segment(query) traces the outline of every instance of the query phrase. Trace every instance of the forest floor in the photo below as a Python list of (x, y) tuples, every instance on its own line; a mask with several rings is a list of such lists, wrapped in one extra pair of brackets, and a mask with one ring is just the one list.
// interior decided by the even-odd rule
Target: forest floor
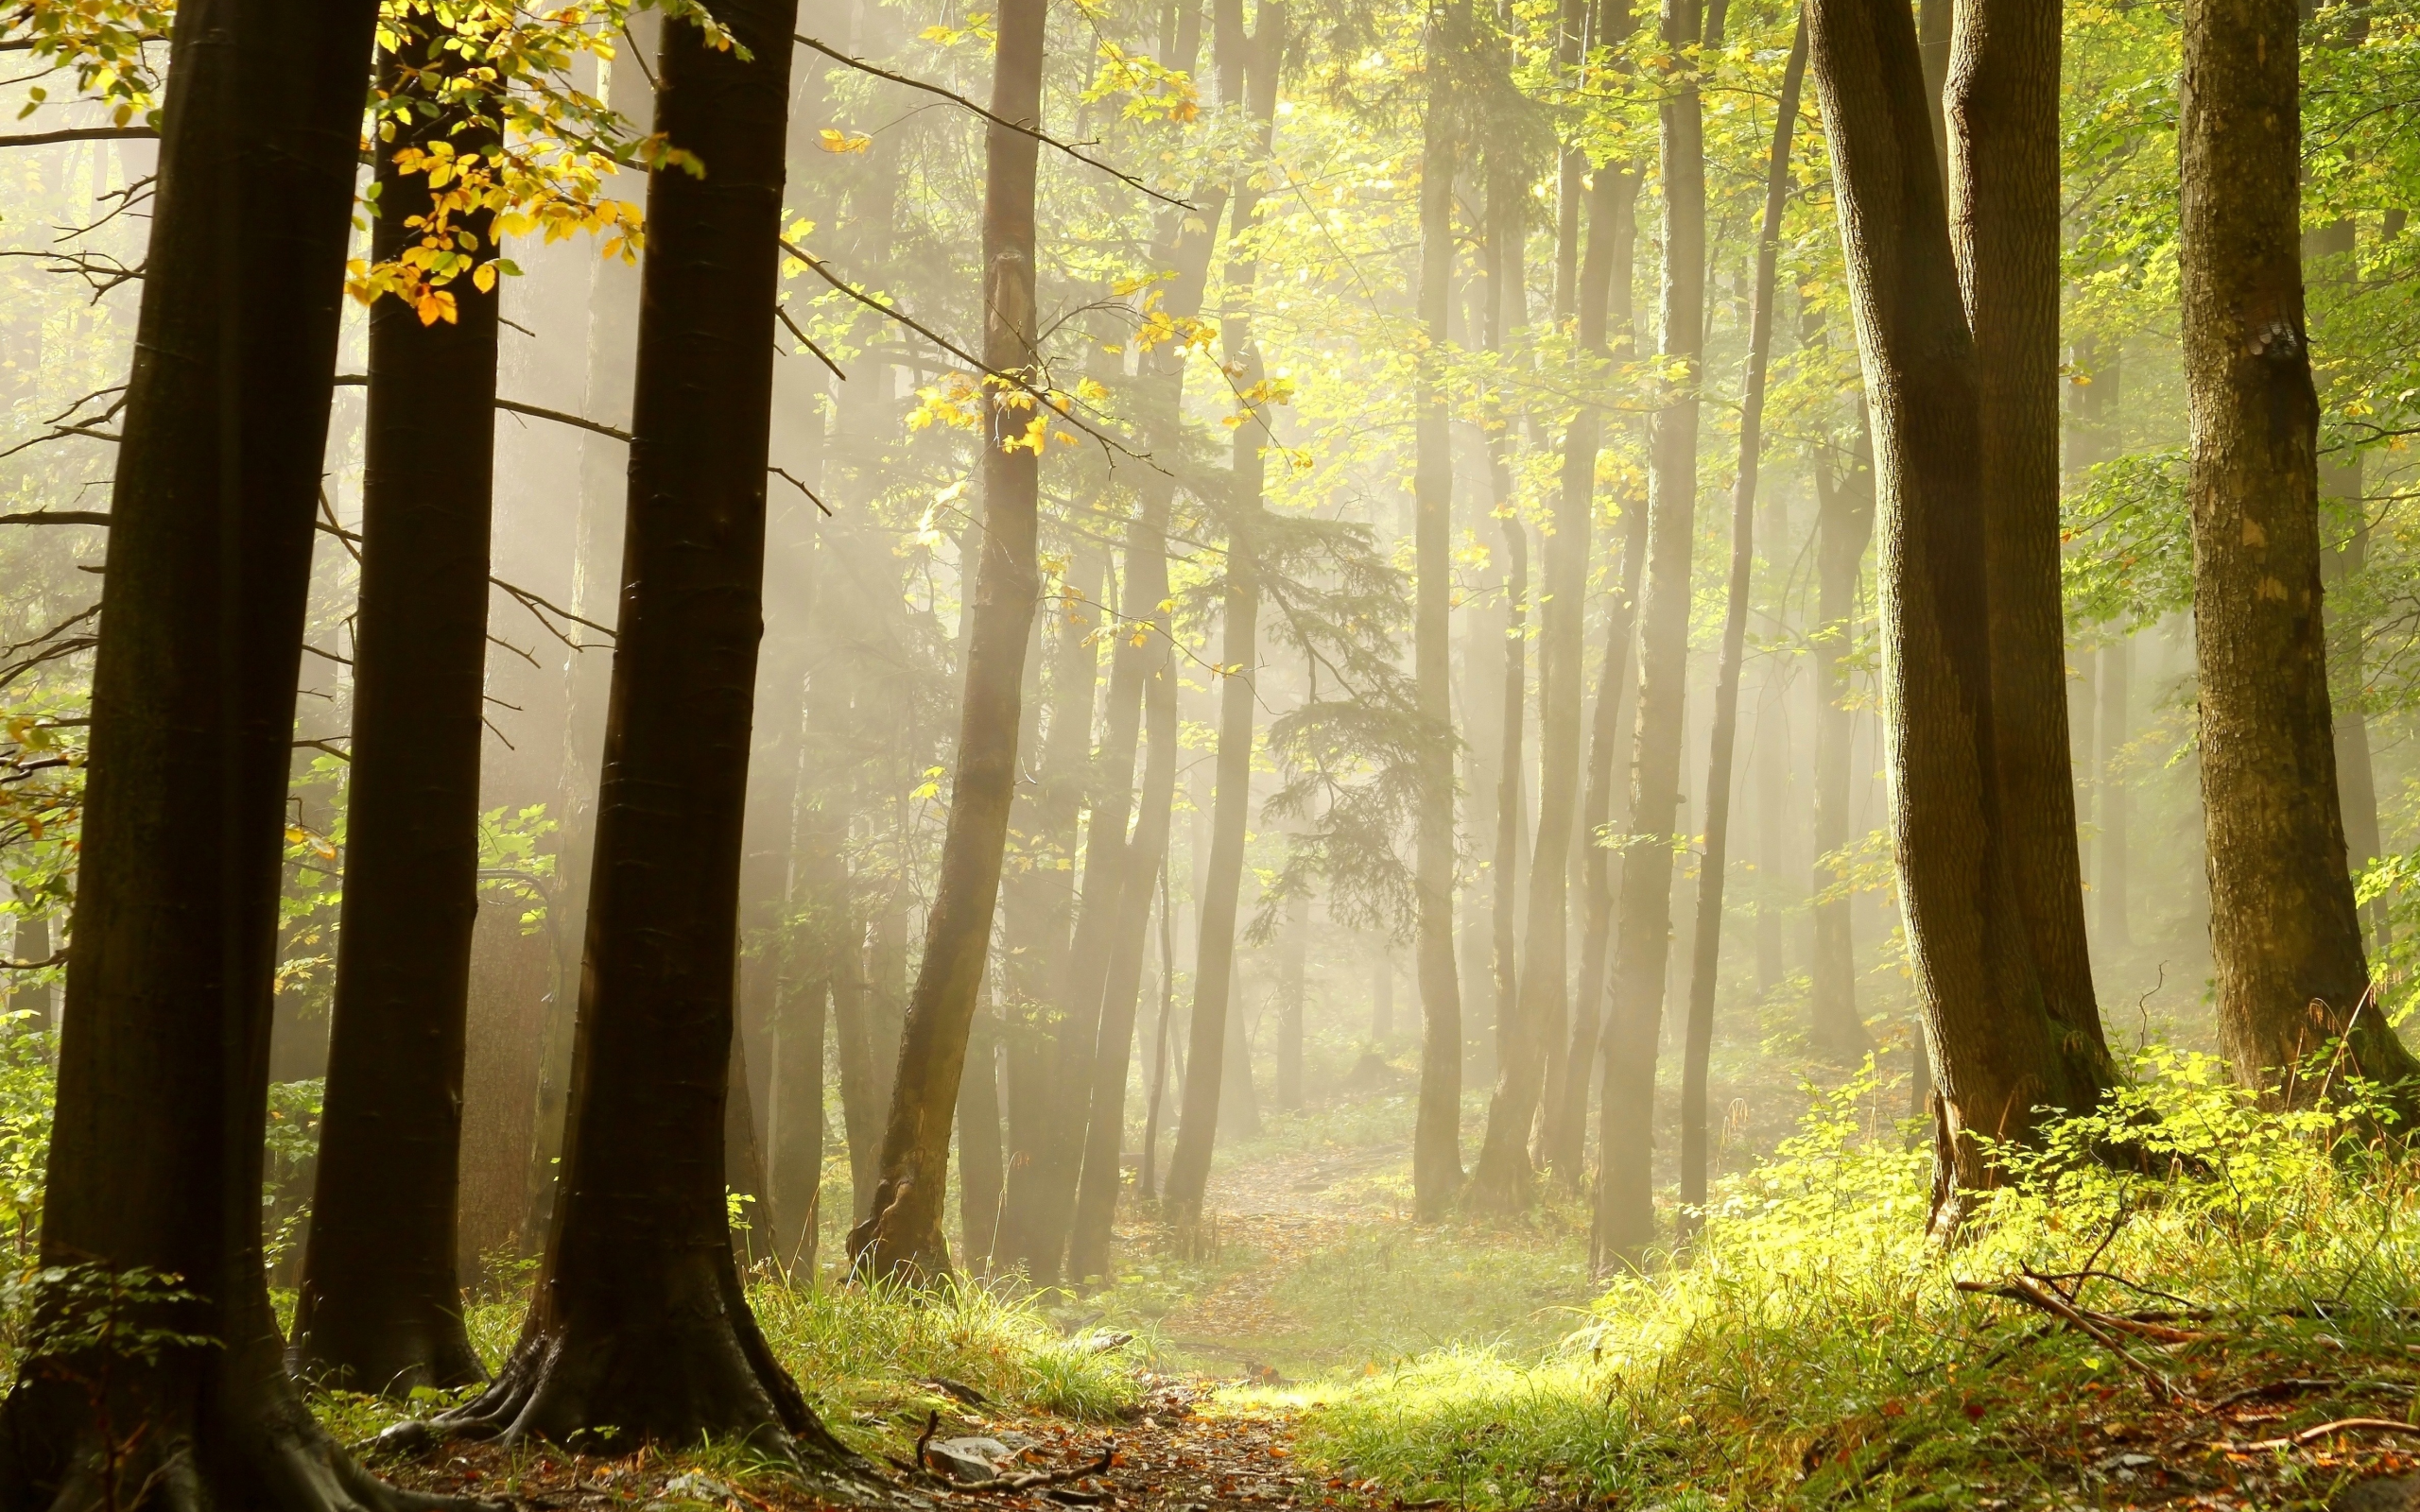
[[(1937, 1314), (1844, 1324), (1796, 1361), (1749, 1358), (1772, 1341), (1717, 1315), (1663, 1349), (1651, 1384), (1556, 1346), (1595, 1318), (1581, 1211), (1550, 1202), (1520, 1224), (1417, 1226), (1409, 1219), (1409, 1109), (1385, 1097), (1270, 1121), (1262, 1135), (1221, 1150), (1199, 1244), (1183, 1255), (1145, 1204), (1120, 1223), (1121, 1276), (1108, 1290), (1017, 1298), (976, 1289), (945, 1305), (849, 1300), (850, 1288), (819, 1287), (793, 1304), (759, 1297), (758, 1314), (835, 1430), (879, 1467), (889, 1504), (914, 1512), (1044, 1512), (1076, 1505), (1175, 1512), (1535, 1508), (1698, 1512), (1741, 1507), (2308, 1510), (2420, 1512), (2420, 1429), (2409, 1430), (2420, 1380), (2419, 1308), (2358, 1318), (2323, 1301), (2302, 1311), (2202, 1313), (2163, 1302), (2174, 1321), (2100, 1340), (2023, 1307), (1977, 1296), (1951, 1337)], [(457, 1445), (378, 1469), (408, 1486), (567, 1512), (802, 1512), (831, 1501), (757, 1458), (728, 1451), (604, 1458)], [(965, 1491), (909, 1467), (928, 1425), (941, 1440), (984, 1439), (1022, 1487)], [(1755, 1385), (1795, 1371), (1824, 1384), (1798, 1397)], [(2387, 1269), (2407, 1263), (2403, 1235), (2377, 1234)], [(1940, 1347), (1929, 1362), (1911, 1353), (1928, 1331)]]

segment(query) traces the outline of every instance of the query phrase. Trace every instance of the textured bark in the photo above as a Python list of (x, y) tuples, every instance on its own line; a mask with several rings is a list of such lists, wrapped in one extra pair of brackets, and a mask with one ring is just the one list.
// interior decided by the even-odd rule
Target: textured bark
[(2031, 0), (1961, 0), (1945, 95), (1952, 242), (1979, 372), (1979, 503), (1984, 524), (1995, 767), (2010, 866), (2047, 1008), (2079, 1052), (2107, 1057), (2086, 937), (2068, 725), (2064, 610), (2061, 582), (2059, 363), (2060, 255), (2060, 11)]
[[(404, 1394), (420, 1385), (453, 1387), (485, 1379), (461, 1320), (456, 1232), (464, 1039), (476, 894), (498, 299), (462, 278), (451, 287), (458, 318), (426, 324), (404, 299), (385, 298), (371, 309), (359, 606), (354, 619), (354, 687), (343, 899), (312, 1220), (295, 1316), (294, 1356), (302, 1372), (355, 1389)], [(393, 152), (443, 143), (467, 152), (492, 150), (495, 132), (457, 104), (411, 120), (379, 154), (380, 212), (372, 231), (372, 257), (389, 260), (422, 240), (409, 219), (431, 212), (428, 176), (398, 171)], [(434, 95), (450, 60), (424, 19), (401, 23), (400, 48), (379, 60), (389, 86), (407, 97)], [(493, 216), (478, 213), (464, 227), (488, 243)]]
[[(1028, 411), (1004, 405), (999, 389), (985, 389), (980, 471), (985, 520), (948, 825), (923, 955), (904, 1027), (873, 1212), (850, 1235), (852, 1261), (858, 1275), (937, 1276), (950, 1268), (942, 1225), (951, 1119), (989, 943), (1014, 785), (1021, 683), (1028, 633), (1038, 599), (1038, 448), (1010, 447), (1026, 430)], [(1035, 371), (1035, 181), (1038, 145), (1032, 137), (995, 125), (987, 129), (982, 254), (986, 363), (998, 371)], [(1040, 124), (1045, 10), (1043, 0), (1011, 0), (1000, 10), (991, 112), (1009, 122)]]
[(1449, 430), (1439, 369), (1445, 344), (1453, 269), (1452, 186), (1456, 159), (1456, 106), (1446, 59), (1467, 40), (1468, 15), (1464, 0), (1451, 0), (1430, 13), (1423, 44), (1427, 76), (1419, 207), (1421, 255), (1416, 299), (1422, 339), (1414, 383), (1415, 700), (1420, 717), (1434, 732), (1421, 765), (1422, 797), (1415, 839), (1416, 966), (1423, 1014), (1423, 1040), (1413, 1157), (1415, 1215), (1432, 1221), (1448, 1210), (1462, 1183), (1459, 1133), (1463, 1047), (1461, 993), (1455, 967), (1452, 918), (1455, 863), (1452, 714), (1450, 706), (1451, 506), (1453, 482)]
[(520, 1342), (487, 1394), (447, 1417), (460, 1431), (505, 1436), (689, 1442), (712, 1433), (837, 1469), (856, 1457), (826, 1434), (756, 1329), (735, 1262), (723, 1192), (734, 1048), (737, 908), (761, 607), (778, 224), (781, 212), (792, 0), (729, 1), (717, 16), (755, 60), (711, 46), (691, 25), (667, 26), (659, 58), (656, 129), (715, 166), (702, 180), (675, 168), (651, 174), (619, 614), (563, 1161), (544, 1266)]
[(2194, 542), (2194, 620), (2200, 669), (2200, 749), (2221, 1041), (2245, 1084), (2305, 1103), (2324, 1085), (2296, 1079), (2292, 1068), (2332, 1038), (2342, 1037), (2350, 1064), (2389, 1084), (2420, 1071), (2367, 995), (2369, 980), (2347, 867), (2326, 675), (2317, 504), (2316, 408), (2304, 316), (2299, 238), (2297, 15), (2292, 0), (2196, 0), (2186, 8), (2181, 110), (2183, 331), (2192, 437), (2187, 482)]
[(1718, 973), (1738, 699), (1754, 551), (1754, 514), (1781, 220), (1789, 185), (1789, 159), (1806, 64), (1806, 32), (1803, 10), (1785, 67), (1769, 159), (1768, 180), (1752, 306), (1747, 369), (1743, 386), (1738, 465), (1735, 483), (1727, 597), (1711, 730), (1705, 806), (1682, 1088), (1681, 1219), (1685, 1233), (1693, 1231), (1706, 1201), (1708, 1175), (1707, 1086)]
[(35, 1301), (64, 1326), (167, 1329), (211, 1342), (138, 1353), (40, 1355), (22, 1361), (0, 1424), (0, 1499), (20, 1509), (166, 1503), (318, 1512), (401, 1509), (416, 1502), (363, 1473), (317, 1424), (287, 1374), (263, 1268), (260, 1202), (285, 795), (347, 241), (375, 8), (362, 0), (298, 7), (250, 0), (191, 0), (177, 10), (134, 363), (127, 389), (93, 686), (90, 760), (40, 1255), (44, 1267), (83, 1267), (103, 1287), (134, 1271), (171, 1279), (192, 1300), (134, 1306), (105, 1320), (50, 1286)]
[(2017, 897), (1996, 774), (1979, 471), (1979, 380), (1959, 293), (1940, 179), (1930, 157), (1906, 148), (1925, 139), (1926, 94), (1912, 18), (1887, 0), (1814, 0), (1809, 9), (1812, 59), (1841, 194), (1839, 212), (1872, 412), (1883, 526), (1882, 597), (1893, 845), (1917, 990), (1927, 1026), (1937, 1094), (1935, 1224), (1945, 1231), (1962, 1217), (1968, 1194), (1994, 1184), (1999, 1173), (1975, 1137), (2025, 1140), (2048, 1109), (2084, 1109), (2098, 1099), (2107, 1060), (2096, 1045), (2079, 1044), (2048, 1010)]
[(1814, 741), (1813, 824), (1815, 858), (1809, 1034), (1816, 1051), (1838, 1062), (1856, 1064), (1872, 1049), (1857, 1004), (1852, 896), (1826, 896), (1843, 881), (1826, 863), (1851, 843), (1852, 764), (1855, 732), (1849, 652), (1860, 624), (1859, 585), (1864, 556), (1873, 539), (1876, 503), (1870, 440), (1861, 404), (1858, 441), (1845, 467), (1836, 471), (1824, 457), (1816, 457), (1813, 470), (1818, 498), (1816, 559), (1818, 629), (1811, 639), (1817, 701)]
[[(1592, 1231), (1592, 1256), (1598, 1267), (1637, 1263), (1654, 1235), (1651, 1167), (1656, 1050), (1670, 945), (1673, 848), (1678, 814), (1695, 497), (1700, 372), (1703, 340), (1705, 222), (1703, 109), (1694, 76), (1682, 65), (1669, 77), (1661, 111), (1659, 151), (1665, 190), (1660, 352), (1673, 372), (1675, 390), (1651, 421), (1646, 566), (1640, 611), (1640, 679), (1636, 707), (1633, 783), (1611, 982), (1600, 1129), (1601, 1171)], [(1700, 39), (1701, 12), (1696, 0), (1665, 0), (1659, 26), (1668, 49), (1691, 48)]]

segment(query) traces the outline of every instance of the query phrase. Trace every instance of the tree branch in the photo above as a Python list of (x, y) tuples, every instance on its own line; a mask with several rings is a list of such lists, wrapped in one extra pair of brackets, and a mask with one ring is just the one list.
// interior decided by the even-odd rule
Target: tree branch
[(62, 129), (50, 131), (0, 135), (0, 147), (25, 147), (87, 141), (128, 140), (158, 140), (160, 133), (156, 129), (146, 127), (91, 127)]

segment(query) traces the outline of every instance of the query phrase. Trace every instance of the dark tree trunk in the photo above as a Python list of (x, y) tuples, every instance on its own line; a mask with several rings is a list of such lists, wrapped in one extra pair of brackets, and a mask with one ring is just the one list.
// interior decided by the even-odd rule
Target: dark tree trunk
[(825, 1147), (824, 1095), (828, 982), (820, 978), (787, 988), (781, 996), (771, 1034), (772, 1098), (767, 1113), (767, 1156), (776, 1229), (773, 1238), (776, 1258), (786, 1271), (812, 1277), (816, 1263), (821, 1200), (821, 1173)]
[(2196, 0), (2186, 8), (2181, 112), (2183, 330), (2192, 440), (2187, 485), (2194, 541), (2194, 623), (2200, 668), (2200, 748), (2221, 1040), (2244, 1083), (2299, 1104), (2321, 1091), (2293, 1077), (2294, 1067), (2331, 1038), (2343, 1037), (2353, 1069), (2390, 1085), (2420, 1071), (2374, 1003), (2348, 870), (2326, 676), (2317, 502), (2317, 410), (2305, 327), (2299, 238), (2299, 61), (2293, 0)]
[(1813, 815), (1815, 868), (1812, 883), (1813, 950), (1810, 964), (1810, 1039), (1818, 1054), (1854, 1065), (1872, 1048), (1857, 1006), (1852, 897), (1841, 888), (1846, 877), (1830, 869), (1827, 861), (1851, 842), (1851, 765), (1855, 732), (1849, 651), (1859, 626), (1858, 588), (1864, 556), (1873, 536), (1875, 501), (1870, 442), (1861, 406), (1858, 446), (1843, 470), (1819, 455), (1813, 466), (1818, 503), (1816, 558), (1818, 628), (1811, 639), (1816, 691)]
[(1997, 787), (1980, 495), (1979, 373), (1959, 295), (1940, 177), (1930, 154), (1907, 148), (1927, 139), (1926, 93), (1912, 17), (1888, 0), (1813, 0), (1809, 7), (1813, 63), (1841, 194), (1840, 215), (1872, 405), (1884, 520), (1883, 640), (1894, 730), (1890, 745), (1893, 837), (1917, 987), (1932, 1051), (1937, 1146), (1935, 1223), (1946, 1229), (1962, 1214), (1967, 1194), (1993, 1184), (1998, 1173), (1976, 1137), (2027, 1139), (2048, 1108), (2086, 1108), (2098, 1099), (2104, 1056), (2076, 1043), (2048, 1010), (2017, 897)]
[[(42, 1244), (43, 1266), (85, 1268), (85, 1294), (49, 1284), (35, 1304), (72, 1331), (107, 1323), (204, 1336), (209, 1345), (23, 1360), (0, 1429), (0, 1491), (12, 1507), (78, 1509), (142, 1501), (317, 1512), (414, 1504), (360, 1470), (317, 1424), (286, 1373), (263, 1267), (260, 1203), (285, 811), (318, 497), (375, 7), (356, 1), (301, 7), (235, 0), (192, 0), (178, 10), (134, 367), (128, 387), (93, 691), (92, 738)], [(128, 1271), (172, 1279), (191, 1301), (116, 1303)]]
[[(1635, 1263), (1652, 1239), (1651, 1149), (1656, 1050), (1670, 946), (1672, 836), (1677, 823), (1694, 518), (1700, 373), (1704, 320), (1704, 163), (1702, 106), (1694, 75), (1675, 73), (1661, 108), (1660, 158), (1666, 198), (1660, 349), (1674, 376), (1676, 390), (1651, 419), (1646, 577), (1640, 610), (1640, 670), (1628, 847), (1624, 849), (1616, 949), (1611, 977), (1600, 1129), (1600, 1175), (1591, 1252), (1598, 1266)], [(1665, 0), (1660, 27), (1668, 48), (1688, 47), (1701, 38), (1698, 0)]]
[(889, 1098), (876, 1046), (871, 984), (866, 973), (863, 922), (852, 917), (840, 921), (844, 933), (838, 955), (839, 972), (832, 984), (832, 1013), (842, 1109), (842, 1126), (849, 1156), (852, 1184), (852, 1224), (868, 1217), (879, 1169), (880, 1144)]
[[(354, 622), (354, 696), (343, 902), (313, 1212), (294, 1325), (294, 1358), (302, 1374), (356, 1389), (404, 1395), (419, 1385), (453, 1387), (485, 1379), (462, 1323), (456, 1247), (464, 1040), (476, 885), (497, 340), (497, 297), (463, 277), (450, 286), (457, 318), (424, 323), (406, 298), (383, 298), (371, 310), (359, 604)], [(493, 150), (494, 127), (456, 104), (407, 123), (379, 152), (373, 259), (392, 260), (423, 238), (406, 220), (432, 213), (427, 175), (400, 173), (393, 153), (442, 143), (469, 153)], [(387, 84), (406, 98), (431, 96), (453, 59), (426, 17), (404, 20), (400, 49), (380, 59)], [(493, 215), (473, 214), (463, 228), (489, 244)]]
[(493, 882), (482, 888), (475, 934), (466, 1020), (456, 1271), (465, 1289), (484, 1282), (490, 1258), (518, 1259), (528, 1252), (528, 1169), (534, 1145), (536, 1102), (544, 1015), (555, 986), (556, 952), (545, 929), (527, 930), (524, 914), (546, 902), (536, 890)]
[(1717, 984), (1739, 690), (1754, 549), (1754, 524), (1780, 227), (1789, 184), (1789, 159), (1806, 64), (1807, 33), (1802, 11), (1785, 68), (1768, 165), (1767, 194), (1759, 239), (1741, 417), (1739, 459), (1735, 484), (1726, 609), (1715, 696), (1705, 794), (1704, 841), (1701, 860), (1682, 1088), (1681, 1221), (1685, 1232), (1693, 1232), (1705, 1204), (1708, 1179), (1707, 1086)]
[(1453, 730), (1450, 703), (1451, 503), (1453, 485), (1449, 421), (1441, 390), (1453, 271), (1452, 183), (1456, 163), (1457, 108), (1446, 60), (1467, 42), (1468, 13), (1463, 0), (1451, 0), (1430, 14), (1423, 46), (1428, 64), (1419, 208), (1421, 249), (1417, 314), (1426, 337), (1414, 382), (1415, 699), (1420, 717), (1432, 733), (1420, 766), (1421, 797), (1415, 845), (1417, 975), (1423, 1012), (1423, 1042), (1414, 1143), (1415, 1213), (1426, 1221), (1443, 1216), (1459, 1193), (1463, 1179), (1459, 1141), (1463, 1047), (1460, 986), (1455, 969), (1452, 916), (1455, 871)]
[[(1026, 429), (1026, 411), (1004, 404), (999, 390), (986, 388), (981, 468), (986, 527), (977, 581), (954, 787), (939, 880), (901, 1044), (873, 1213), (851, 1235), (852, 1259), (858, 1275), (938, 1276), (950, 1268), (942, 1228), (951, 1117), (989, 941), (1016, 772), (1016, 748), (1025, 649), (1037, 601), (1038, 448), (1013, 447)], [(985, 361), (998, 371), (1035, 372), (1035, 139), (995, 125), (988, 129), (984, 230)], [(1040, 0), (1014, 0), (1000, 11), (992, 112), (1010, 122), (1040, 124), (1045, 8)]]
[(2060, 11), (2030, 0), (1962, 0), (1945, 94), (1952, 237), (1979, 373), (1979, 501), (1984, 523), (1995, 762), (2011, 869), (2048, 1011), (2065, 1032), (2069, 1054), (2108, 1058), (2087, 944), (2067, 714), (2059, 466)]
[(692, 25), (667, 26), (659, 58), (656, 129), (713, 166), (703, 179), (674, 168), (651, 174), (620, 604), (563, 1164), (546, 1255), (522, 1338), (493, 1386), (450, 1418), (463, 1431), (565, 1440), (596, 1436), (687, 1443), (713, 1433), (837, 1468), (856, 1457), (826, 1434), (754, 1326), (734, 1259), (723, 1189), (734, 1040), (735, 950), (762, 585), (773, 327), (792, 2), (729, 0), (717, 17), (754, 60), (711, 46)]

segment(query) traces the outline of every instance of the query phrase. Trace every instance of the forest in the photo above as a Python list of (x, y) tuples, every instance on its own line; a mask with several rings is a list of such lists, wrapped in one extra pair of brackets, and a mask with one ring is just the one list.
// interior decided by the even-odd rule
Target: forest
[(1828, 1508), (2420, 1508), (2420, 80), (2413, 0), (0, 0), (0, 1512), (935, 1512)]

